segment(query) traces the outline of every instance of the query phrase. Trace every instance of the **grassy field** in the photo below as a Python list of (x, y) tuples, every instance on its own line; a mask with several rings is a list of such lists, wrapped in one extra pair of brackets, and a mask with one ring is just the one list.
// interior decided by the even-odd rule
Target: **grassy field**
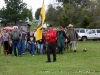
[[(100, 75), (100, 42), (98, 41), (90, 41), (84, 42), (80, 41), (82, 42), (78, 42), (77, 47), (77, 51), (76, 53), (68, 51), (64, 51), (66, 52), (63, 54), (57, 54), (57, 61), (55, 62), (46, 63), (47, 58), (46, 54), (40, 55), (39, 56), (36, 52), (34, 57), (29, 55), (28, 51), (25, 55), (22, 55), (22, 57), (14, 57), (14, 55), (10, 55), (6, 56), (3, 55), (3, 50), (1, 51), (0, 58), (0, 75)], [(87, 48), (87, 52), (84, 52), (82, 51), (85, 46)], [(51, 57), (52, 59), (52, 54)]]
[(0, 29), (4, 28), (5, 27), (1, 27), (0, 25)]
[(30, 30), (33, 31), (35, 29), (33, 28), (37, 28), (37, 26), (38, 25), (34, 24), (32, 26), (31, 24)]
[[(36, 24), (32, 24), (34, 25), (31, 25), (30, 30), (32, 30), (33, 31), (35, 27), (36, 29), (37, 25)], [(5, 27), (0, 26), (0, 29), (3, 29)]]

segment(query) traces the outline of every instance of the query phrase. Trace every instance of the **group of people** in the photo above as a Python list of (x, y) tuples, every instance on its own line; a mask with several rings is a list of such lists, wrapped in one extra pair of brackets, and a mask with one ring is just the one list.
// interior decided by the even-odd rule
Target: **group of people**
[[(4, 51), (4, 54), (5, 56), (9, 54), (12, 54), (12, 50), (14, 52), (14, 56), (21, 56), (21, 55), (26, 53), (26, 49), (27, 49), (29, 53), (33, 56), (35, 55), (35, 50), (37, 50), (37, 53), (40, 54), (46, 53), (47, 55), (47, 62), (51, 62), (50, 54), (52, 53), (53, 55), (53, 62), (57, 61), (56, 60), (56, 55), (57, 53), (62, 54), (64, 53), (65, 44), (66, 45), (68, 49), (68, 45), (69, 46), (71, 53), (72, 51), (76, 52), (76, 47), (78, 36), (77, 32), (74, 29), (72, 24), (70, 24), (65, 28), (64, 28), (61, 26), (58, 27), (58, 29), (55, 29), (51, 26), (53, 25), (48, 24), (50, 25), (47, 25), (47, 29), (42, 28), (44, 29), (42, 29), (43, 31), (42, 39), (36, 41), (35, 38), (36, 40), (36, 29), (33, 30), (35, 31), (25, 32), (26, 31), (22, 28), (21, 27), (19, 31), (17, 26), (14, 26), (12, 31), (4, 29), (1, 31), (0, 32), (0, 43), (3, 47)], [(16, 49), (17, 47), (17, 51)]]

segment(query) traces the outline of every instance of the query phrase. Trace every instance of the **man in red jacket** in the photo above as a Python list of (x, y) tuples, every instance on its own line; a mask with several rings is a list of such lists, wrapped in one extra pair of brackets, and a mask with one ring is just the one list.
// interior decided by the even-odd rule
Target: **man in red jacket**
[(47, 26), (48, 30), (45, 35), (45, 37), (47, 44), (47, 60), (48, 58), (47, 62), (51, 62), (50, 53), (51, 49), (52, 50), (53, 56), (53, 62), (57, 61), (56, 60), (56, 43), (57, 37), (56, 30), (52, 29), (52, 25), (49, 25)]

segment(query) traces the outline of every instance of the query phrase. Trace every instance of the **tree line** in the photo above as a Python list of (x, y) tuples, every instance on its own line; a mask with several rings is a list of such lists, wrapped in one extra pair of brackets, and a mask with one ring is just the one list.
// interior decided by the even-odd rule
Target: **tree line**
[[(55, 0), (59, 3), (60, 3), (62, 4), (55, 7), (55, 4), (49, 4), (48, 6), (48, 10), (46, 12), (46, 18), (45, 22), (47, 23), (51, 23), (52, 25), (57, 26), (62, 25), (60, 26), (66, 27), (69, 23), (70, 25), (70, 23), (74, 25), (74, 27), (81, 28), (100, 28), (100, 0)], [(0, 9), (0, 18), (2, 18), (2, 22), (7, 23), (15, 23), (16, 25), (16, 22), (21, 21), (19, 20), (26, 21), (28, 18), (31, 22), (33, 20), (32, 11), (32, 9), (28, 9), (27, 6), (27, 4), (22, 1), (24, 0), (4, 0), (5, 4), (5, 7), (2, 7), (2, 9)], [(38, 20), (41, 8), (38, 8), (36, 12), (35, 13), (35, 19)]]
[(29, 19), (31, 22), (33, 20), (32, 11), (32, 9), (28, 9), (27, 6), (27, 4), (22, 1), (24, 0), (4, 0), (5, 4), (5, 8), (4, 5), (1, 10), (0, 8), (0, 18), (2, 18), (2, 24), (3, 22), (6, 26), (7, 23), (14, 23), (16, 25), (17, 22), (21, 20), (21, 21), (25, 21)]
[(55, 5), (50, 4), (49, 6), (48, 4), (48, 9), (46, 13), (46, 22), (51, 23), (54, 25), (58, 26), (59, 25), (63, 25), (61, 26), (66, 27), (69, 23), (70, 25), (70, 23), (74, 25), (74, 27), (81, 28), (100, 28), (100, 0), (55, 0), (59, 2), (57, 3), (61, 3), (63, 4), (56, 7), (53, 6)]

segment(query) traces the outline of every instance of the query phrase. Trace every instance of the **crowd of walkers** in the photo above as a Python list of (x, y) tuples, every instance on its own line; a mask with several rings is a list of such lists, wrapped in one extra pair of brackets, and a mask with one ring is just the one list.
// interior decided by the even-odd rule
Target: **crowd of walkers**
[(14, 52), (14, 57), (15, 56), (21, 56), (22, 54), (26, 54), (26, 52), (29, 52), (30, 55), (34, 56), (36, 51), (39, 54), (47, 54), (47, 62), (51, 62), (50, 54), (52, 53), (53, 55), (53, 62), (57, 61), (56, 60), (56, 55), (57, 53), (62, 54), (64, 54), (64, 50), (66, 50), (66, 48), (70, 50), (72, 53), (73, 51), (76, 52), (76, 48), (78, 36), (77, 32), (75, 31), (72, 24), (69, 24), (68, 26), (64, 28), (61, 26), (60, 26), (57, 28), (53, 28), (52, 25), (47, 25), (47, 28), (42, 28), (43, 32), (42, 39), (41, 39), (37, 41), (35, 40), (36, 36), (36, 29), (33, 29), (35, 30), (28, 32), (24, 32), (26, 31), (22, 28), (20, 28), (20, 29), (16, 26), (13, 27), (13, 30), (9, 30), (5, 29), (0, 30), (0, 42), (1, 46), (3, 46), (4, 55), (7, 56), (9, 54), (13, 54), (12, 52)]

